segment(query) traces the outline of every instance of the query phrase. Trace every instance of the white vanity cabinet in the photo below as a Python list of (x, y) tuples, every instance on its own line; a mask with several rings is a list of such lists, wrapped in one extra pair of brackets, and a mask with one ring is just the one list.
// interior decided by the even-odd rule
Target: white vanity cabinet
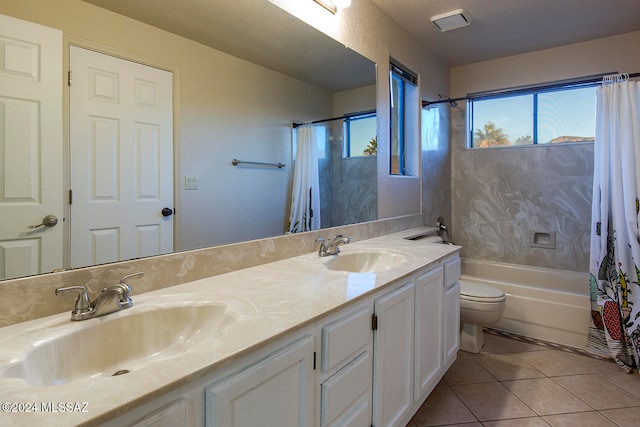
[(414, 320), (414, 284), (412, 280), (403, 283), (401, 287), (387, 293), (375, 300), (374, 305), (375, 318), (374, 349), (374, 370), (373, 374), (374, 392), (374, 427), (398, 426), (401, 421), (410, 416), (413, 400)]
[(317, 418), (317, 425), (324, 427), (350, 426), (355, 427), (371, 427), (372, 407), (372, 350), (371, 305), (368, 300), (338, 313), (330, 318), (319, 330), (320, 342), (318, 380), (320, 387)]
[(132, 425), (132, 427), (189, 427), (190, 421), (188, 417), (188, 413), (186, 401), (181, 399), (176, 402), (174, 402), (161, 409), (146, 416), (140, 421)]
[(266, 359), (218, 381), (207, 387), (205, 391), (206, 407), (206, 427), (278, 427), (287, 426), (312, 427), (314, 423), (314, 383), (313, 364), (315, 343), (313, 336), (306, 336), (279, 350)]
[(459, 281), (461, 269), (461, 260), (457, 257), (449, 261), (444, 264), (443, 291), (443, 308), (442, 355), (443, 359), (442, 366), (442, 370), (448, 370), (455, 360), (459, 349), (460, 339), (460, 285)]
[(455, 360), (459, 346), (459, 291), (460, 261), (457, 254), (451, 254), (334, 311), (282, 336), (258, 350), (249, 352), (206, 375), (107, 423), (109, 427), (132, 425), (136, 427), (196, 426), (203, 427), (312, 427), (404, 427), (422, 404)]
[(374, 362), (373, 381), (374, 387), (373, 402), (374, 412), (373, 427), (404, 426), (427, 398), (455, 360), (459, 346), (459, 290), (460, 262), (459, 257), (455, 255), (434, 266), (419, 271), (394, 289), (374, 298), (374, 315), (377, 319), (377, 327), (374, 333)]
[(447, 322), (443, 317), (443, 267), (439, 266), (418, 276), (415, 281), (415, 358), (414, 381), (414, 400), (418, 401), (428, 393), (432, 391), (440, 379), (441, 369), (443, 365), (442, 355), (443, 327)]

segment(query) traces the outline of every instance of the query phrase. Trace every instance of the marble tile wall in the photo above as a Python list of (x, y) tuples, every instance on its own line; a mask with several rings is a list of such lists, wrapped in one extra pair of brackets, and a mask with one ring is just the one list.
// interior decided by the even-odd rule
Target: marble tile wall
[(419, 214), (402, 217), (293, 235), (288, 235), (184, 252), (62, 272), (10, 280), (0, 281), (0, 327), (5, 326), (71, 310), (73, 306), (73, 297), (56, 297), (54, 293), (56, 288), (75, 285), (83, 285), (87, 287), (92, 298), (104, 287), (116, 283), (125, 275), (140, 271), (145, 273), (144, 277), (130, 281), (134, 295), (199, 279), (312, 252), (317, 250), (316, 237), (340, 234), (348, 235), (354, 242), (387, 234), (422, 225), (422, 218)]
[[(593, 145), (588, 143), (489, 149), (465, 149), (465, 106), (461, 103), (451, 111), (453, 210), (452, 232), (455, 241), (463, 246), (462, 257), (574, 271), (588, 271), (593, 170)], [(533, 231), (550, 231), (556, 233), (556, 245), (554, 249), (531, 247)]]
[(376, 220), (378, 216), (377, 177), (377, 157), (359, 157), (343, 158), (343, 124), (340, 120), (330, 125), (331, 137), (326, 140), (324, 156), (319, 159), (319, 164), (321, 200), (321, 220), (323, 228), (364, 222)]
[(363, 157), (345, 158), (339, 153), (334, 159), (334, 194), (333, 219), (335, 224), (350, 224), (377, 219), (377, 157)]

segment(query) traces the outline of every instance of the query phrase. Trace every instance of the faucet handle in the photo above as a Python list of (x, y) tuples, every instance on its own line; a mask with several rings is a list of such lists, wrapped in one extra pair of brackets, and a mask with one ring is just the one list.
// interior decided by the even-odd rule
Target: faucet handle
[(74, 292), (78, 294), (78, 296), (76, 300), (75, 307), (72, 313), (77, 314), (85, 313), (91, 310), (90, 301), (88, 296), (86, 287), (82, 286), (72, 286), (68, 287), (57, 288), (54, 293), (58, 296), (63, 295)]
[(325, 243), (325, 238), (319, 237), (316, 240), (316, 242), (320, 243), (319, 252), (318, 250), (318, 255), (322, 257), (327, 255), (327, 247)]
[(121, 278), (119, 283), (113, 286), (104, 288), (100, 291), (104, 292), (109, 290), (113, 290), (117, 291), (120, 295), (120, 300), (123, 302), (129, 299), (129, 294), (133, 289), (126, 282), (128, 279), (136, 277), (141, 277), (144, 275), (144, 271), (131, 274), (127, 275)]
[(126, 282), (128, 279), (136, 277), (140, 277), (144, 276), (144, 272), (136, 272), (138, 273), (133, 273), (125, 276), (120, 280), (119, 284), (123, 286), (127, 291), (127, 293), (131, 292), (131, 288)]

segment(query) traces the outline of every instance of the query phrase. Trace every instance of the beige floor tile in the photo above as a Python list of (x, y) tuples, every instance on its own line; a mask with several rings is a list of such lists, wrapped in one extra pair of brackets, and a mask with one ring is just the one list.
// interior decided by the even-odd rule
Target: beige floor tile
[(469, 384), (453, 385), (452, 388), (461, 401), (469, 408), (479, 421), (487, 421), (514, 418), (534, 417), (536, 414), (500, 383), (482, 383), (478, 384)]
[(499, 344), (507, 349), (508, 351), (513, 352), (542, 351), (547, 350), (548, 347), (541, 346), (534, 344), (529, 343), (497, 335), (493, 335), (485, 333), (485, 338), (490, 337), (495, 343)]
[(592, 373), (593, 371), (580, 364), (573, 361), (567, 357), (565, 352), (558, 350), (548, 350), (546, 351), (538, 351), (517, 353), (518, 356), (543, 373), (548, 376), (555, 376), (570, 375)]
[(502, 344), (504, 338), (490, 334), (484, 333), (484, 345), (481, 351), (483, 353), (494, 354), (507, 353), (511, 352), (506, 346)]
[(466, 384), (488, 382), (494, 382), (498, 380), (485, 369), (473, 358), (461, 350), (455, 362), (443, 377), (444, 381), (448, 384)]
[(540, 378), (538, 379), (529, 379), (503, 382), (504, 385), (522, 401), (539, 415), (548, 415), (587, 411), (594, 410), (590, 406), (576, 397), (558, 384), (547, 378)]
[(479, 354), (459, 352), (458, 358), (420, 410), (406, 427), (444, 426), (449, 427), (539, 427), (549, 426), (572, 427), (640, 426), (640, 376), (625, 374), (615, 363), (586, 356), (522, 342), (495, 335), (485, 334), (485, 346)]
[(474, 422), (474, 423), (453, 424), (446, 424), (446, 427), (482, 427), (483, 425), (483, 424), (478, 422)]
[[(629, 374), (621, 370), (614, 372), (598, 374), (603, 378), (613, 383), (624, 390), (628, 393), (633, 395), (637, 398), (640, 399), (640, 377), (637, 373), (633, 374)], [(640, 406), (640, 401), (639, 401), (637, 406)], [(638, 423), (640, 426), (640, 421)]]
[(605, 360), (599, 359), (586, 355), (577, 354), (573, 353), (567, 353), (566, 357), (579, 364), (589, 369), (594, 373), (615, 372), (622, 371), (613, 361), (609, 360)]
[(484, 427), (549, 427), (549, 424), (539, 417), (533, 418), (522, 418), (506, 420), (486, 422), (482, 423)]
[(434, 426), (447, 424), (477, 422), (476, 418), (456, 395), (449, 386), (437, 386), (423, 405), (413, 417), (413, 421), (417, 427)]
[(500, 381), (531, 378), (540, 378), (546, 376), (516, 354), (486, 354), (480, 353), (471, 356), (490, 373)]
[(626, 408), (609, 410), (601, 411), (602, 415), (614, 422), (621, 427), (637, 427), (640, 423), (640, 407), (635, 407), (631, 408)]
[(580, 375), (553, 377), (551, 380), (557, 383), (588, 404), (595, 409), (599, 410), (620, 408), (636, 406), (639, 399), (635, 397), (598, 374), (587, 374), (585, 375)]
[(616, 427), (616, 425), (599, 413), (594, 411), (595, 412), (587, 412), (568, 414), (546, 416), (542, 418), (550, 425), (554, 427)]

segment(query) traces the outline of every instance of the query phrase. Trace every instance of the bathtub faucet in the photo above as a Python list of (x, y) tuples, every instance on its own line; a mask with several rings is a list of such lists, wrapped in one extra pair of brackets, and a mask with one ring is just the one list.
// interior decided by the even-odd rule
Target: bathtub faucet
[[(436, 224), (436, 226), (438, 230), (438, 236), (443, 237), (443, 241), (448, 242), (450, 242), (450, 237), (448, 229), (446, 225), (443, 217), (438, 217)], [(447, 237), (445, 241), (442, 233), (446, 233)]]

